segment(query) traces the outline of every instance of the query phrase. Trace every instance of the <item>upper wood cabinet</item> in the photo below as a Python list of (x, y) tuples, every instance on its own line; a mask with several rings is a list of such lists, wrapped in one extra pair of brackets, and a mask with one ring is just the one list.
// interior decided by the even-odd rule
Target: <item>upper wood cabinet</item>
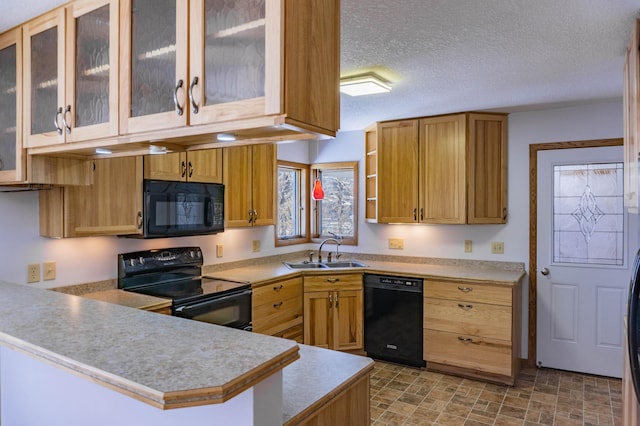
[(288, 0), (250, 0), (242, 2), (222, 2), (211, 0), (122, 0), (121, 46), (122, 50), (121, 84), (122, 104), (120, 123), (122, 133), (152, 132), (192, 125), (236, 122), (241, 124), (207, 128), (210, 132), (230, 131), (262, 124), (241, 121), (282, 114), (281, 124), (287, 124), (330, 135), (336, 135), (339, 117), (339, 0), (318, 0), (311, 2)]
[(133, 235), (142, 233), (143, 174), (142, 157), (121, 157), (97, 160), (93, 160), (93, 186), (70, 186), (39, 192), (40, 235), (59, 238), (101, 235)]
[(633, 213), (638, 213), (640, 205), (638, 195), (639, 190), (638, 163), (640, 156), (640, 109), (638, 105), (639, 99), (638, 92), (640, 88), (640, 61), (640, 20), (636, 20), (633, 27), (627, 51), (623, 70), (624, 82), (623, 88), (624, 110), (624, 168), (625, 206)]
[(3, 110), (0, 114), (0, 182), (18, 182), (25, 180), (25, 158), (22, 143), (22, 76), (21, 72), (22, 66), (22, 32), (19, 28), (0, 35), (0, 104)]
[(276, 162), (277, 155), (276, 146), (271, 144), (241, 146), (223, 149), (224, 157), (223, 163), (225, 192), (225, 227), (238, 227), (271, 225), (275, 224), (276, 200)]
[(59, 8), (24, 25), (23, 59), (24, 63), (24, 122), (25, 144), (27, 148), (102, 138), (118, 135), (118, 71), (119, 67), (118, 46), (119, 23), (118, 16), (118, 0), (76, 0), (63, 8)]
[(222, 149), (210, 149), (159, 155), (148, 155), (144, 156), (144, 178), (158, 180), (199, 182), (210, 183), (223, 183)]
[[(451, 115), (378, 123), (376, 130), (370, 129), (364, 133), (367, 138), (367, 156), (375, 156), (375, 161), (366, 161), (366, 175), (369, 180), (375, 175), (377, 191), (375, 198), (367, 196), (368, 205), (367, 220), (383, 223), (426, 223), (459, 224), (506, 223), (507, 179), (507, 120), (504, 114), (463, 113)], [(376, 145), (375, 153), (371, 148), (374, 137)], [(373, 193), (373, 183), (366, 191)]]

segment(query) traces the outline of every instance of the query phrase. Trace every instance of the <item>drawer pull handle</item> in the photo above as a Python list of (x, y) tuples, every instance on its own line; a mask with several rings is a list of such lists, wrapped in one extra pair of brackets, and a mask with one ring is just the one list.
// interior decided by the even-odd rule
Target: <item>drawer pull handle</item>
[(457, 288), (461, 291), (467, 293), (472, 291), (474, 289), (470, 287), (462, 287), (458, 286)]
[(332, 294), (331, 293), (328, 297), (329, 301), (329, 308), (332, 308), (333, 304)]
[(329, 278), (326, 280), (330, 283), (335, 283), (341, 280), (338, 278)]
[(472, 338), (466, 337), (458, 336), (458, 340), (465, 343), (473, 343), (473, 342)]
[(473, 308), (473, 305), (469, 304), (458, 304), (458, 307), (464, 310), (468, 310)]
[(278, 291), (280, 291), (283, 287), (282, 283), (281, 285), (277, 286), (278, 287), (274, 286), (273, 289), (273, 290), (277, 292)]
[(273, 304), (274, 309), (275, 308), (279, 308), (281, 305), (282, 307), (283, 301), (280, 301), (280, 302)]

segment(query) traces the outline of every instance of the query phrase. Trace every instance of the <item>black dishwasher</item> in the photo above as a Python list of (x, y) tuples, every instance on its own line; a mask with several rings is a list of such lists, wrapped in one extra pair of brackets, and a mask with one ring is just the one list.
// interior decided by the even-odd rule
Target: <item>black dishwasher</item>
[(424, 367), (426, 363), (423, 359), (423, 279), (371, 274), (364, 274), (364, 348), (369, 357), (413, 366)]

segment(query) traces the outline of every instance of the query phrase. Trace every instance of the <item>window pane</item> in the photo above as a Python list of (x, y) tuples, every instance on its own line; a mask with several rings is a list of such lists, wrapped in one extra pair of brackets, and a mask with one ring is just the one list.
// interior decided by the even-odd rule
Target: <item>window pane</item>
[(615, 265), (623, 265), (624, 255), (623, 236), (624, 232), (623, 183), (623, 163), (567, 165), (554, 166), (553, 241), (553, 261), (561, 263)]
[(333, 233), (347, 238), (351, 238), (355, 236), (354, 198), (355, 178), (355, 174), (353, 169), (322, 169), (320, 176), (322, 183), (325, 195), (324, 199), (319, 203), (318, 208), (320, 212), (319, 219), (319, 234), (325, 236)]
[(294, 167), (278, 166), (278, 190), (277, 211), (276, 238), (280, 240), (298, 238), (306, 238), (306, 221), (304, 215), (305, 192), (304, 189), (306, 174), (303, 169)]

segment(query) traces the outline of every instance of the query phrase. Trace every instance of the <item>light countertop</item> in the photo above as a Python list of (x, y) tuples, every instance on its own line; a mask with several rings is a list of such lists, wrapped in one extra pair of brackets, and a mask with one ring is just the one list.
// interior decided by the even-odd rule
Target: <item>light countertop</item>
[(19, 350), (157, 407), (168, 408), (202, 405), (224, 402), (299, 358), (297, 342), (170, 316), (156, 314), (115, 304), (14, 284), (0, 282), (0, 294), (3, 300), (12, 300), (0, 308), (0, 344)]
[(133, 308), (148, 310), (154, 310), (171, 307), (172, 301), (169, 299), (160, 298), (137, 293), (129, 292), (118, 289), (111, 289), (102, 291), (84, 294), (81, 296), (88, 298), (116, 304)]

